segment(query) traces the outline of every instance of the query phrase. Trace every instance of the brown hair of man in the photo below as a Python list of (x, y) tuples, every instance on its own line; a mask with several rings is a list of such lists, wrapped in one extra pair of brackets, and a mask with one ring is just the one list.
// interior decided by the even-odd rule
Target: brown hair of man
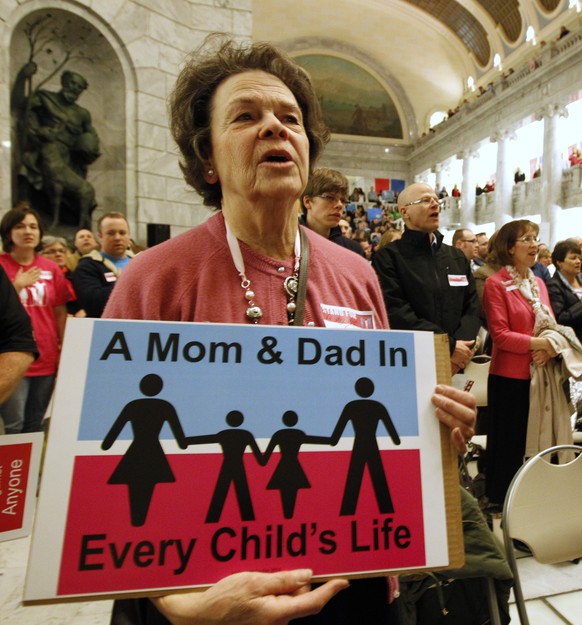
[(348, 180), (344, 174), (336, 170), (328, 168), (319, 168), (313, 170), (306, 187), (301, 196), (301, 209), (304, 217), (308, 209), (304, 206), (303, 199), (305, 197), (311, 198), (320, 196), (325, 193), (336, 193), (347, 198), (349, 190), (349, 184)]
[(101, 231), (101, 227), (102, 223), (106, 218), (119, 219), (123, 219), (128, 225), (129, 230), (129, 224), (126, 215), (120, 212), (115, 211), (111, 211), (102, 215), (99, 219), (97, 225), (99, 234)]
[(455, 230), (453, 235), (452, 242), (452, 246), (456, 247), (457, 242), (463, 239), (464, 238), (464, 234), (466, 230), (465, 228)]

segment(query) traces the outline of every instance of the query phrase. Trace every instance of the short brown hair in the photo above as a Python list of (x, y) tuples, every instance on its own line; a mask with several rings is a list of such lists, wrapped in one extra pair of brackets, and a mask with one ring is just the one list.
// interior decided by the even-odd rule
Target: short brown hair
[(344, 195), (347, 198), (349, 190), (349, 185), (348, 180), (344, 174), (336, 170), (327, 168), (319, 168), (313, 170), (306, 187), (301, 196), (301, 208), (304, 216), (306, 212), (306, 208), (303, 203), (303, 198), (308, 197), (310, 198), (319, 196), (324, 193), (336, 193)]
[(14, 245), (11, 237), (11, 233), (13, 229), (17, 224), (21, 223), (28, 214), (32, 215), (36, 219), (39, 230), (39, 243), (35, 249), (36, 253), (42, 249), (42, 240), (44, 233), (42, 222), (39, 213), (26, 202), (18, 202), (16, 207), (5, 213), (0, 224), (0, 234), (2, 241), (3, 250), (8, 253), (12, 251)]
[(99, 219), (97, 224), (98, 228), (98, 232), (101, 233), (101, 227), (102, 223), (106, 218), (117, 219), (123, 219), (128, 226), (129, 231), (129, 223), (126, 216), (122, 213), (115, 211), (111, 211), (102, 215)]
[(180, 166), (186, 180), (202, 197), (205, 205), (220, 208), (222, 193), (220, 183), (209, 184), (204, 177), (211, 154), (211, 129), (212, 99), (217, 88), (227, 77), (248, 71), (259, 70), (269, 73), (280, 79), (293, 94), (302, 112), (304, 125), (309, 143), (310, 168), (314, 165), (329, 138), (329, 132), (323, 122), (320, 106), (309, 75), (287, 55), (270, 43), (260, 42), (250, 44), (238, 43), (223, 34), (215, 33), (208, 36), (200, 47), (191, 55), (190, 59), (179, 75), (169, 103), (171, 132), (182, 154)]
[(456, 229), (453, 235), (452, 241), (452, 245), (455, 246), (458, 241), (463, 239), (464, 237), (464, 233), (467, 229), (466, 228)]
[(539, 233), (539, 226), (535, 223), (525, 219), (511, 221), (507, 223), (499, 229), (495, 238), (493, 245), (493, 251), (501, 265), (513, 265), (513, 259), (508, 251), (515, 246), (517, 239), (525, 234), (529, 230), (533, 230), (537, 236)]
[(554, 249), (551, 255), (552, 257), (552, 263), (558, 268), (557, 262), (563, 262), (569, 252), (580, 254), (582, 253), (582, 248), (575, 241), (571, 239), (567, 239), (559, 242), (555, 245)]

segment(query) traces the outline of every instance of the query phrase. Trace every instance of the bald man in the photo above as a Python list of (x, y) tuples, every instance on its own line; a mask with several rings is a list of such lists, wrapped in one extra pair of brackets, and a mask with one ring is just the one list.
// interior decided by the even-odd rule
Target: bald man
[(398, 205), (405, 227), (402, 238), (382, 248), (376, 253), (373, 263), (380, 280), (389, 317), (390, 325), (393, 329), (425, 330), (448, 335), (450, 348), (451, 370), (453, 374), (464, 368), (472, 356), (471, 349), (480, 327), (478, 298), (469, 262), (461, 250), (443, 243), (443, 235), (438, 231), (440, 220), (440, 204), (433, 188), (421, 183), (415, 183), (405, 188), (399, 195)]

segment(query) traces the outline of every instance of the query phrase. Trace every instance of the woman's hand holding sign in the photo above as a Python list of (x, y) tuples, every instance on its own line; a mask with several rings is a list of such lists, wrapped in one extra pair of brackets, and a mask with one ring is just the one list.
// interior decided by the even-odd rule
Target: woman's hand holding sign
[(205, 592), (194, 592), (166, 595), (152, 600), (159, 611), (174, 625), (208, 625), (220, 623), (222, 625), (284, 625), (293, 619), (318, 613), (333, 596), (348, 586), (347, 580), (337, 578), (311, 590), (310, 585), (312, 572), (309, 568), (273, 573), (248, 572), (238, 573), (223, 579)]
[(451, 439), (456, 448), (459, 453), (466, 453), (466, 444), (471, 438), (475, 432), (474, 428), (476, 419), (476, 413), (475, 398), (469, 393), (447, 385), (438, 385), (432, 397), (432, 403), (436, 408), (435, 412), (438, 419), (451, 430)]

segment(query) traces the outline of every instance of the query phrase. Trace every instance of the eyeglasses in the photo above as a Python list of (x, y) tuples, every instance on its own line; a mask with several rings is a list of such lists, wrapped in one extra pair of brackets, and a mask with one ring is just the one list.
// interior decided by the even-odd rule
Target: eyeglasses
[(472, 239), (461, 239), (462, 242), (465, 242), (471, 244), (477, 244), (478, 242), (476, 238)]
[(404, 205), (404, 207), (417, 205), (421, 205), (423, 207), (429, 207), (433, 203), (437, 204), (440, 209), (444, 208), (446, 200), (444, 198), (440, 200), (434, 197), (424, 197)]
[(523, 242), (529, 245), (533, 243), (539, 243), (540, 241), (539, 237), (531, 235), (527, 235), (516, 239), (518, 241)]
[(346, 206), (349, 202), (350, 201), (344, 198), (339, 198), (332, 195), (326, 194), (321, 194), (317, 196), (331, 203), (335, 203), (340, 202), (344, 206)]
[(45, 250), (42, 250), (42, 255), (47, 255), (66, 254), (66, 250), (64, 249), (49, 249)]

